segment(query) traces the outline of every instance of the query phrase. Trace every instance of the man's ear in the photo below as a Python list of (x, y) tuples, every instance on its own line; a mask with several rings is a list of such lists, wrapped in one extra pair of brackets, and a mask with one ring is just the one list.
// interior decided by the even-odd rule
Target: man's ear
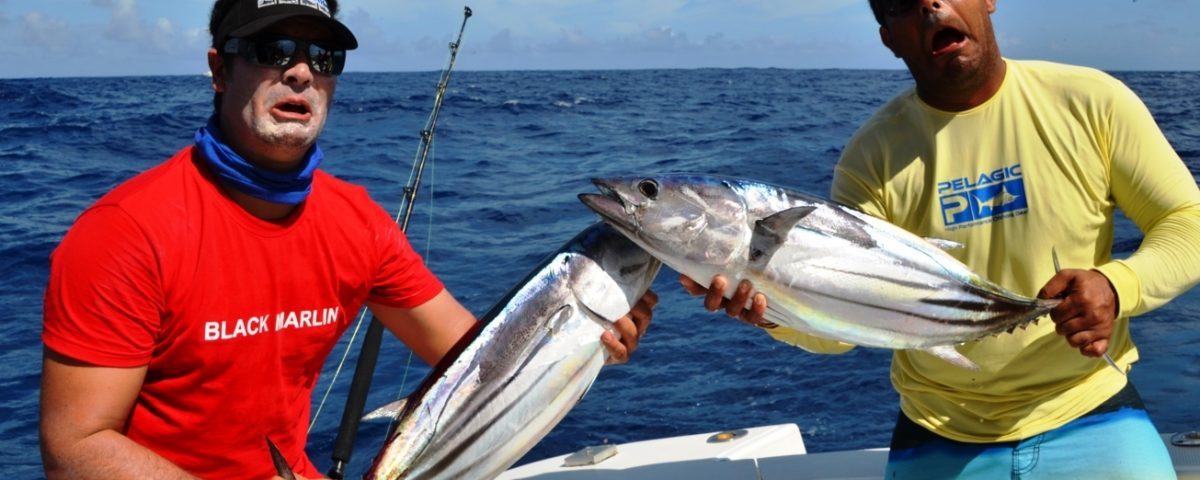
[(223, 93), (225, 89), (225, 84), (224, 73), (225, 69), (224, 62), (224, 56), (217, 52), (216, 48), (209, 48), (207, 56), (207, 60), (211, 76), (211, 81), (213, 90), (218, 93)]
[(892, 41), (891, 39), (890, 32), (885, 26), (880, 26), (879, 31), (880, 39), (882, 44), (891, 51), (896, 58), (900, 58), (900, 55), (895, 50), (892, 45)]

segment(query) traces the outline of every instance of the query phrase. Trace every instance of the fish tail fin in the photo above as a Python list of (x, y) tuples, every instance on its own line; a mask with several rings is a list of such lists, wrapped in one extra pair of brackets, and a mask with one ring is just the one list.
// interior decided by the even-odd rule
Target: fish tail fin
[(278, 476), (286, 480), (296, 480), (296, 477), (293, 471), (290, 467), (287, 461), (269, 437), (265, 437), (266, 442), (275, 468)]

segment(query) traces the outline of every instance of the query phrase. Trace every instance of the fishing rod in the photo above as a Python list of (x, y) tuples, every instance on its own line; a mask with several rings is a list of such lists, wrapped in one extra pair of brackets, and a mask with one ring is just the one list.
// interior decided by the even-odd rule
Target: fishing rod
[[(326, 475), (332, 479), (339, 480), (344, 478), (346, 466), (349, 462), (373, 376), (383, 334), (383, 326), (376, 317), (372, 316), (356, 365), (338, 433), (335, 439), (332, 455), (333, 463)], [(397, 219), (401, 232), (407, 232), (416, 197), (434, 135), (446, 91), (468, 18), (473, 14), (469, 6), (464, 6), (463, 20), (456, 40), (449, 44), (449, 60), (442, 72), (437, 86), (433, 110), (420, 134), (421, 142), (410, 183), (404, 187), (404, 206)]]

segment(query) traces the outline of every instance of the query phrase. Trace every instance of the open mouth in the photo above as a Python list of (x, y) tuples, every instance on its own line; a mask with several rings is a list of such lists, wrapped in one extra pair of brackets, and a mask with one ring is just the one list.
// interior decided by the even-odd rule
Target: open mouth
[(591, 179), (601, 193), (597, 194), (579, 194), (578, 198), (588, 207), (613, 226), (630, 230), (635, 227), (622, 195), (606, 181), (602, 179)]
[(934, 55), (944, 54), (954, 50), (966, 41), (966, 35), (957, 29), (950, 27), (946, 27), (936, 32), (932, 39), (932, 45), (931, 49)]
[(619, 193), (606, 182), (600, 179), (592, 179), (594, 184), (603, 195), (619, 203), (624, 207), (624, 203)]
[(279, 103), (274, 106), (274, 110), (279, 112), (280, 116), (287, 118), (305, 118), (311, 114), (311, 109), (307, 102), (302, 100), (290, 99)]

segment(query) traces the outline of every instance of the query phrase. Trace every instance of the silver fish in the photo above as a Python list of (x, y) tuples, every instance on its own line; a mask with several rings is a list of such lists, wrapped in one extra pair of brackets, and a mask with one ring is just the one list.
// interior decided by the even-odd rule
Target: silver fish
[(941, 249), (959, 246), (951, 241), (922, 239), (894, 225), (838, 203), (766, 183), (714, 176), (665, 175), (652, 177), (618, 177), (592, 180), (604, 195), (580, 194), (580, 199), (606, 221), (670, 267), (698, 281), (706, 281), (720, 272), (735, 285), (744, 278), (769, 299), (766, 320), (823, 338), (862, 346), (923, 350), (964, 368), (978, 368), (953, 346), (1027, 325), (1060, 302), (1024, 297), (989, 282)]
[(383, 408), (381, 413), (395, 412), (395, 434), (388, 439), (365, 478), (373, 479), (462, 478), (480, 479), (493, 478), (516, 462), (550, 431), (587, 392), (606, 360), (607, 351), (599, 340), (605, 329), (617, 334), (611, 323), (626, 314), (650, 286), (662, 264), (607, 225), (599, 222), (587, 228), (542, 263), (486, 314), (480, 321), (474, 336), (468, 335), (439, 363), (416, 391), (398, 408)]

